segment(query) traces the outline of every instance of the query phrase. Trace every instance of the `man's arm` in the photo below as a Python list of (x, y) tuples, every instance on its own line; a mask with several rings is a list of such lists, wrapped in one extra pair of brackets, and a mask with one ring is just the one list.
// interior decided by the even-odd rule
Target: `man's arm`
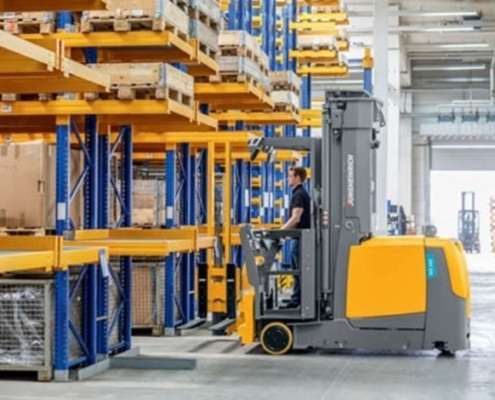
[(281, 228), (282, 229), (295, 229), (301, 220), (304, 210), (303, 208), (293, 208), (291, 217), (290, 218)]

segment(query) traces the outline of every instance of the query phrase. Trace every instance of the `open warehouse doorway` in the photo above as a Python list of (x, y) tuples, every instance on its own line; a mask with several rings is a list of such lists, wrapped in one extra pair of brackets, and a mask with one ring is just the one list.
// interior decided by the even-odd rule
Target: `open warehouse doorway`
[(433, 142), (429, 145), (427, 160), (430, 167), (426, 169), (429, 182), (426, 192), (429, 211), (429, 222), (437, 227), (439, 236), (459, 238), (459, 232), (463, 192), (467, 194), (465, 209), (472, 210), (471, 198), (474, 193), (475, 203), (473, 209), (479, 213), (479, 244), (480, 252), (467, 252), (466, 257), (470, 274), (472, 303), (471, 328), (471, 357), (490, 354), (495, 347), (495, 306), (495, 296), (493, 295), (495, 286), (495, 255), (492, 248), (491, 217), (491, 197), (495, 197), (495, 147), (492, 143), (471, 142), (457, 143)]

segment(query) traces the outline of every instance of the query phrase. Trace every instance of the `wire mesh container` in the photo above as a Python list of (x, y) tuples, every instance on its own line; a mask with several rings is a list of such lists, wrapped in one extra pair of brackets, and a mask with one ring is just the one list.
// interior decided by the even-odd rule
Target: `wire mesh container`
[(12, 371), (17, 370), (38, 371), (39, 380), (49, 380), (52, 376), (53, 318), (53, 280), (0, 279), (0, 370), (7, 370)]

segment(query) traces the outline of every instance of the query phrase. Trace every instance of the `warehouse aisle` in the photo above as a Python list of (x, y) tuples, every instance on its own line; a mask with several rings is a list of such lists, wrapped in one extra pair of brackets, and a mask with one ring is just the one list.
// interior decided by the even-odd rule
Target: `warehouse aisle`
[(18, 400), (73, 399), (109, 399), (129, 400), (138, 398), (142, 400), (157, 399), (271, 399), (333, 399), (419, 400), (423, 399), (476, 400), (495, 399), (495, 259), (491, 256), (469, 256), (473, 297), (472, 350), (468, 353), (459, 353), (456, 358), (437, 357), (436, 352), (411, 354), (399, 353), (375, 354), (320, 351), (302, 352), (279, 358), (265, 356), (253, 347), (243, 348), (232, 339), (198, 336), (201, 332), (187, 337), (177, 338), (135, 338), (135, 344), (140, 346), (145, 354), (162, 355), (177, 354), (198, 359), (198, 367), (195, 371), (167, 372), (147, 372), (132, 370), (114, 370), (106, 372), (90, 381), (79, 383), (40, 383), (20, 381), (1, 381), (0, 399)]

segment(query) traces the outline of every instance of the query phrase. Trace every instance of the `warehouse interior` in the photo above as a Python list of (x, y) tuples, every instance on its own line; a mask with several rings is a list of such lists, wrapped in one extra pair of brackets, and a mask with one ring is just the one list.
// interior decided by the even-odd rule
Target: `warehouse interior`
[(2, 0), (0, 12), (0, 399), (301, 399), (495, 399), (495, 157), (495, 2), (484, 0)]

